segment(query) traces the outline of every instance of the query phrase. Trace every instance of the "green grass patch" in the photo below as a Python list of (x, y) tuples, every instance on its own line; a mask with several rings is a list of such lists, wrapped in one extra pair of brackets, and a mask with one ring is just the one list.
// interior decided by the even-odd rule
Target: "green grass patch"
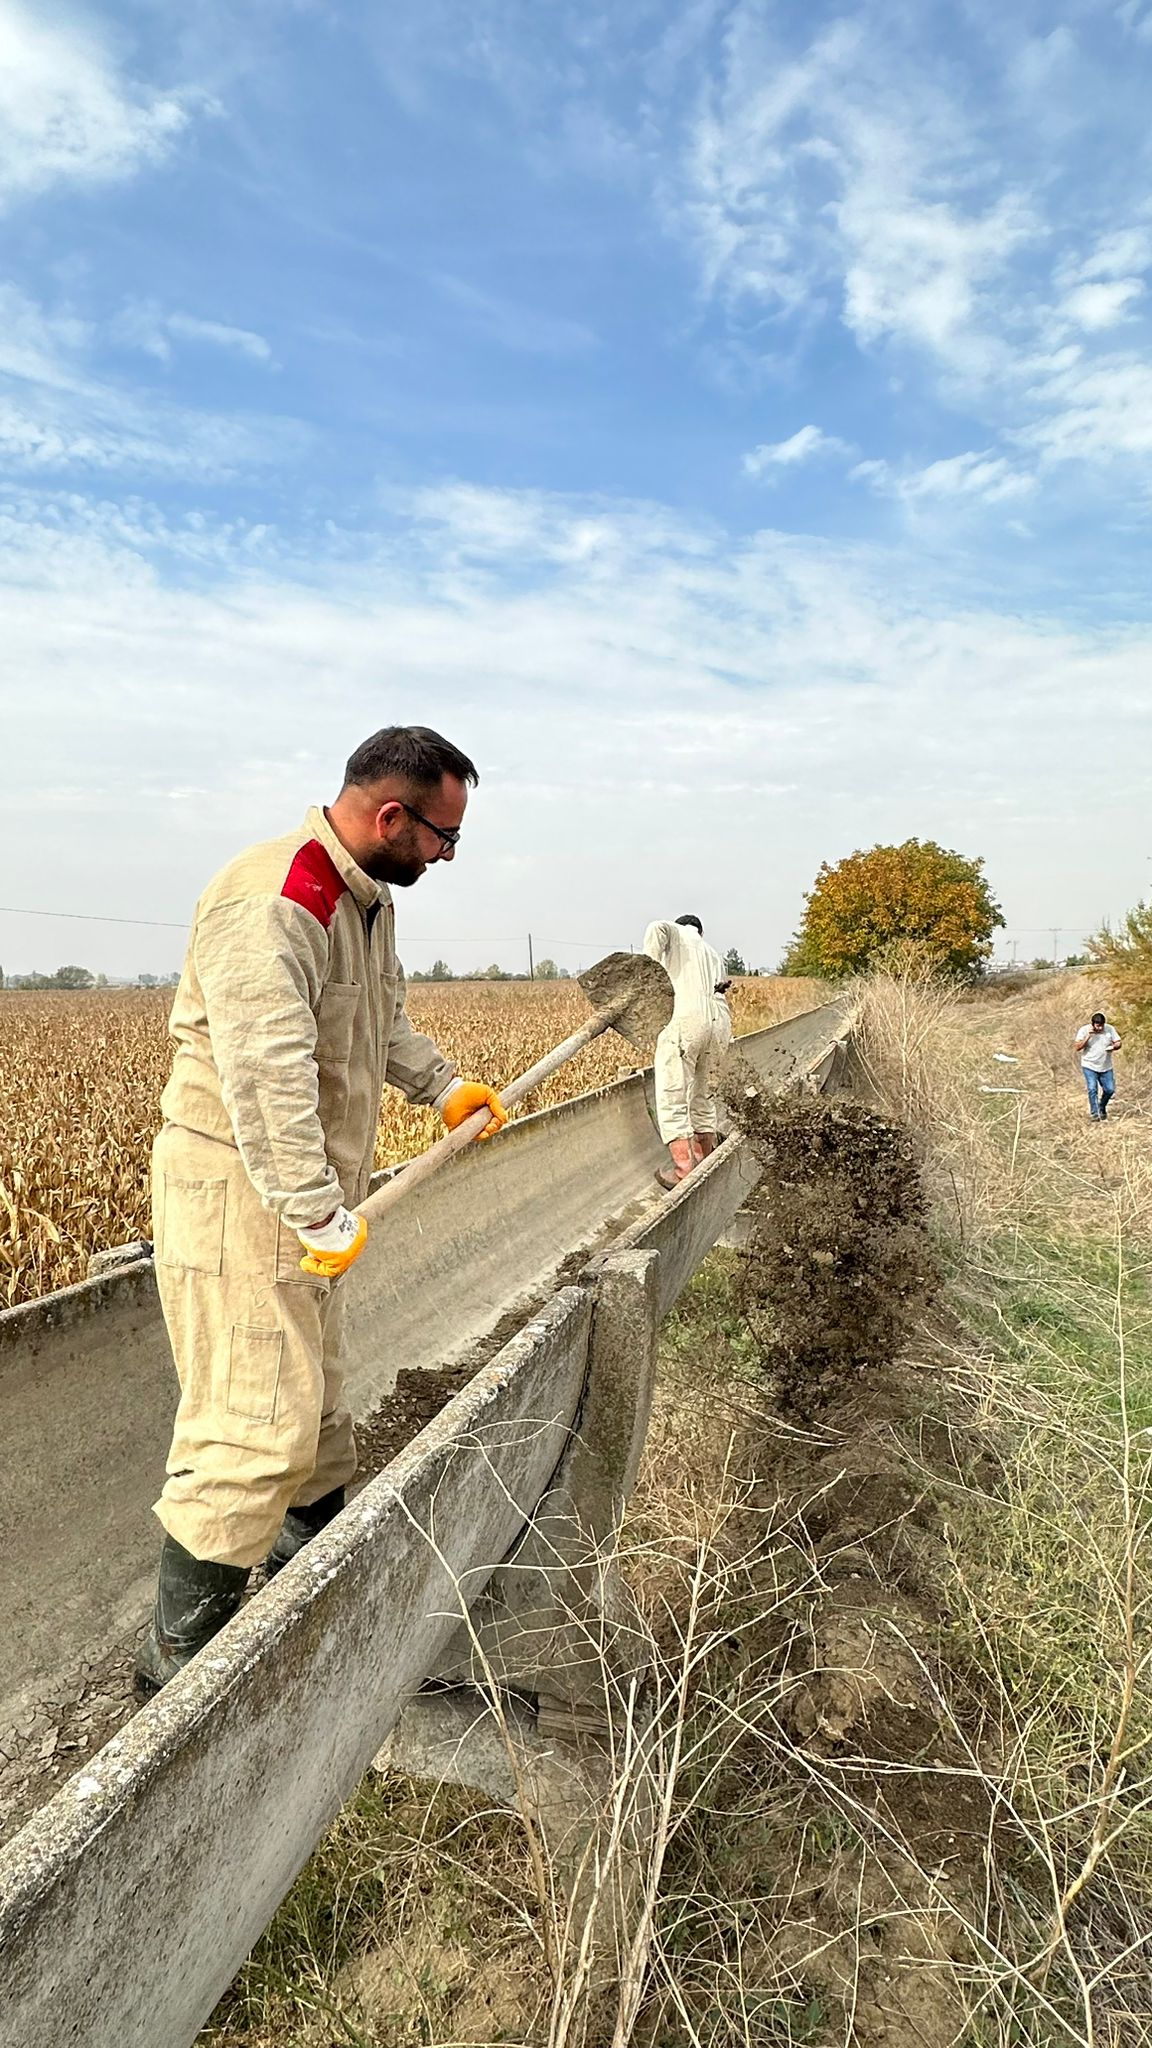
[(1122, 1422), (1122, 1364), (1129, 1424), (1134, 1433), (1152, 1429), (1152, 1280), (1145, 1265), (1133, 1263), (1114, 1241), (1065, 1233), (1002, 1233), (983, 1246), (965, 1291), (965, 1314), (987, 1340), (998, 1346), (1025, 1373), (1029, 1383), (1062, 1399), (1079, 1402), (1108, 1427)]

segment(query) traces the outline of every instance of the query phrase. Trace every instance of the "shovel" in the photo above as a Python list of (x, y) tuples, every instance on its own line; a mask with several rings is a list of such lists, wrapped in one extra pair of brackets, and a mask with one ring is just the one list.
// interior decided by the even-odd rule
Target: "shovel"
[[(639, 1048), (649, 1052), (672, 1014), (674, 997), (671, 981), (663, 968), (648, 956), (617, 952), (606, 956), (578, 977), (578, 984), (593, 1006), (593, 1014), (577, 1030), (499, 1092), (505, 1105), (511, 1108), (609, 1028)], [(360, 1206), (372, 1224), (480, 1135), (492, 1117), (485, 1106), (413, 1160)]]

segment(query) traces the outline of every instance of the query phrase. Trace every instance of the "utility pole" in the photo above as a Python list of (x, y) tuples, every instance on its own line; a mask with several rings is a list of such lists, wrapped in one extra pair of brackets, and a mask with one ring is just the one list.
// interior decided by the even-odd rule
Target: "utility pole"
[(1056, 971), (1058, 964), (1058, 944), (1060, 932), (1059, 928), (1052, 928), (1052, 954), (1053, 970)]
[(528, 941), (529, 979), (534, 980), (534, 966), (533, 943), (532, 936), (529, 932)]
[(1018, 938), (1011, 941), (1011, 964), (1014, 969), (1017, 963)]

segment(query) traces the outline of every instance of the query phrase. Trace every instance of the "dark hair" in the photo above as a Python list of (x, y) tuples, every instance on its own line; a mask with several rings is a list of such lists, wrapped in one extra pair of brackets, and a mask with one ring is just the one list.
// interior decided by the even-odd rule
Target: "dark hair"
[(1106, 1020), (1103, 1012), (1093, 1013), (1091, 1020), (1092, 1025), (1098, 1023), (1103, 1025)]
[(686, 914), (679, 917), (674, 921), (681, 926), (693, 926), (699, 934), (703, 937), (703, 927), (699, 918), (690, 914)]
[(479, 782), (478, 772), (473, 762), (459, 749), (432, 730), (416, 726), (395, 726), (382, 729), (358, 746), (347, 762), (344, 786), (370, 787), (387, 779), (400, 780), (419, 792), (436, 789), (446, 774), (474, 786)]

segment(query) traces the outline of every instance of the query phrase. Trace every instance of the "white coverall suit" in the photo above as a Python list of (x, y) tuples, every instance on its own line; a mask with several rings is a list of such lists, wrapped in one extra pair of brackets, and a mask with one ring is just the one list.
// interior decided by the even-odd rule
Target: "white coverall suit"
[(722, 1061), (731, 1037), (731, 1018), (726, 1004), (715, 988), (726, 977), (722, 959), (692, 926), (660, 921), (648, 926), (642, 949), (665, 968), (674, 986), (674, 1015), (657, 1040), (655, 1058), (657, 1120), (661, 1139), (666, 1143), (717, 1130), (718, 1106), (716, 1099)]
[(297, 1230), (365, 1199), (372, 1170), (382, 1089), (388, 1081), (412, 1101), (440, 1106), (457, 1077), (431, 1040), (413, 1031), (404, 1011), (405, 983), (394, 949), (394, 913), (389, 891), (358, 868), (317, 807), (298, 831), (247, 850), (216, 876), (201, 899), (169, 1027), (177, 1048), (152, 1159), (157, 1283), (182, 1391), (157, 1515), (170, 1535), (197, 1559), (250, 1567), (267, 1555), (289, 1507), (310, 1505), (353, 1477), (358, 1459), (339, 1366), (344, 1285), (303, 1273)]

